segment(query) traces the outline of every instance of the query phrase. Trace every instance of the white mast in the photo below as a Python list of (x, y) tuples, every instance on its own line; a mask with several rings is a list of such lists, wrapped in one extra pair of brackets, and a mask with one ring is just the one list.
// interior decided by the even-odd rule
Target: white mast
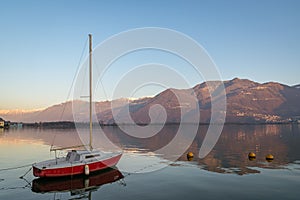
[(89, 134), (90, 138), (89, 145), (91, 152), (92, 150), (92, 36), (93, 35), (89, 34)]

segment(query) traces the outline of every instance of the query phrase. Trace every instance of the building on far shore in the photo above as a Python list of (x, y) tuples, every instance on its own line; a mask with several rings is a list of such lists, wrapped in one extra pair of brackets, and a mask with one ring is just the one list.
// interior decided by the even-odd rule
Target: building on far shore
[(0, 119), (0, 128), (4, 128), (5, 124), (5, 122), (1, 117)]
[(295, 117), (291, 117), (293, 118), (291, 119), (293, 123), (300, 123), (300, 116), (293, 116)]
[(10, 121), (5, 121), (4, 119), (0, 118), (0, 128), (9, 128), (10, 126)]

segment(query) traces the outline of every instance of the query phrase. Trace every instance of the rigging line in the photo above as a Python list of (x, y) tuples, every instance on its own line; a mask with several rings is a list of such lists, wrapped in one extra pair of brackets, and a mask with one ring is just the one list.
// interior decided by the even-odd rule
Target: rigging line
[[(83, 50), (82, 50), (80, 58), (78, 63), (77, 68), (72, 81), (71, 86), (68, 92), (67, 98), (66, 99), (66, 103), (70, 97), (73, 86), (74, 86), (75, 80), (77, 76), (76, 76), (79, 72), (79, 68), (81, 64), (83, 56), (84, 56), (84, 53), (86, 49), (88, 39), (87, 38), (83, 47)], [(59, 121), (61, 121), (63, 117), (66, 107), (67, 104), (65, 103), (63, 107), (63, 109), (60, 116)], [(56, 136), (56, 134), (55, 134), (52, 141), (50, 149), (52, 149)]]
[[(100, 77), (99, 81), (102, 87), (105, 98), (106, 101), (108, 98), (108, 96), (104, 86), (101, 78)], [(98, 66), (96, 61), (97, 60), (93, 58), (93, 60), (95, 64), (96, 67), (95, 68), (97, 72), (97, 76), (99, 73)]]
[[(82, 84), (81, 85), (81, 89), (79, 90), (79, 94), (83, 94), (82, 93), (84, 89), (83, 89), (85, 85), (84, 84), (85, 83), (86, 83), (85, 79), (87, 75), (87, 72), (89, 68), (88, 64), (85, 68), (84, 66), (84, 74), (82, 83), (84, 83)], [(85, 46), (85, 48), (88, 46), (86, 41)], [(82, 96), (83, 97), (89, 97), (89, 95), (84, 95), (86, 96)], [(85, 40), (88, 41), (89, 41), (89, 39)], [(88, 53), (90, 53), (89, 51)], [(81, 95), (80, 97), (81, 99)]]
[[(84, 71), (83, 82), (82, 80), (83, 84), (82, 83), (81, 86), (80, 93), (78, 94), (82, 94), (82, 93), (84, 89), (83, 89), (85, 85), (84, 84), (86, 82), (85, 79), (87, 75), (88, 67), (84, 67)], [(90, 96), (86, 96), (84, 97), (88, 97)]]
[[(70, 98), (71, 92), (74, 85), (75, 80), (77, 76), (76, 76), (79, 72), (79, 68), (81, 64), (83, 56), (84, 56), (84, 53), (86, 49), (88, 39), (86, 39), (83, 50), (80, 57), (77, 67), (76, 72), (73, 78), (71, 86), (68, 93), (66, 101)], [(66, 105), (66, 103), (63, 108), (63, 110), (61, 114), (60, 119), (61, 120), (65, 111)]]

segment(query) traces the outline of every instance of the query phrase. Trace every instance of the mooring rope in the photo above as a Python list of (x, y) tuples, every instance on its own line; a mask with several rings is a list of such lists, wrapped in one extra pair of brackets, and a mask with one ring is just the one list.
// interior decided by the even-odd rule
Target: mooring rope
[[(0, 188), (0, 190), (9, 190), (20, 189), (24, 189), (30, 187), (31, 187), (31, 182), (30, 182), (24, 178), (32, 169), (32, 167), (30, 167), (30, 168), (24, 175), (19, 177), (21, 179), (25, 180), (27, 184), (25, 186), (13, 187), (4, 187)], [(27, 165), (19, 166), (15, 167), (7, 168), (0, 169), (0, 171), (5, 171), (18, 169), (30, 166), (33, 164), (29, 164)], [(5, 181), (5, 179), (1, 178), (0, 177), (0, 182)]]
[(28, 183), (24, 186), (10, 187), (4, 187), (0, 188), (0, 190), (11, 190), (20, 189), (24, 189), (31, 188), (31, 184), (29, 183)]
[[(124, 175), (125, 173), (124, 178), (125, 178), (134, 174), (141, 173), (145, 170), (150, 169), (148, 168), (154, 167), (161, 164), (162, 163), (152, 163), (154, 164), (150, 164), (135, 170), (136, 171), (130, 172), (123, 172)], [(165, 163), (169, 164), (168, 165), (172, 164), (174, 162), (170, 161)]]
[(0, 171), (3, 171), (14, 170), (26, 167), (32, 166), (32, 164), (28, 164), (26, 165), (19, 166), (15, 167), (5, 168), (0, 169)]
[(24, 179), (25, 176), (31, 171), (32, 167), (30, 167), (30, 168), (24, 175), (19, 177), (20, 179)]

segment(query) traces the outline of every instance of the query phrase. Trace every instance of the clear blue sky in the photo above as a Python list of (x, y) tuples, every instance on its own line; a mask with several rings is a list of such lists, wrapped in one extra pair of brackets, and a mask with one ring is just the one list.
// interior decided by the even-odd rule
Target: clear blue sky
[(190, 36), (204, 47), (218, 66), (223, 80), (231, 79), (235, 77), (246, 78), (260, 82), (276, 81), (289, 85), (299, 84), (300, 66), (300, 1), (259, 0), (255, 1), (232, 0), (206, 1), (177, 1), (173, 0), (129, 1), (103, 1), (55, 0), (51, 1), (35, 0), (20, 1), (8, 0), (0, 0), (0, 58), (1, 80), (0, 89), (1, 93), (0, 104), (0, 109), (25, 109), (42, 108), (65, 101), (74, 76), (83, 47), (88, 33), (93, 33), (95, 45), (109, 37), (122, 31), (134, 28), (147, 27), (160, 27), (173, 29)]

